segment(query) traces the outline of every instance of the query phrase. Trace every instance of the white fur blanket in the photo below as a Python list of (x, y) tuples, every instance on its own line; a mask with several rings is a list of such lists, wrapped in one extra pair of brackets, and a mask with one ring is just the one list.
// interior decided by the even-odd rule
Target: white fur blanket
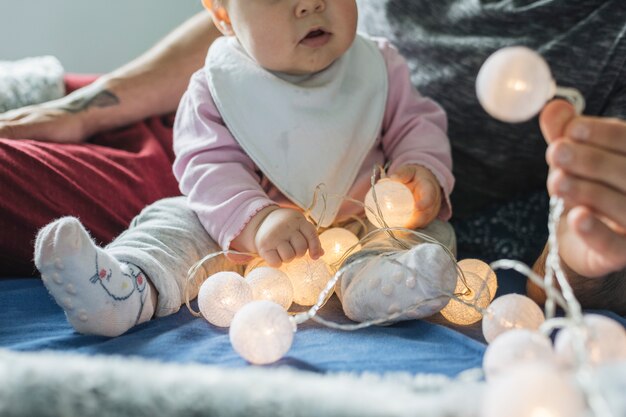
[[(358, 417), (379, 416), (478, 417), (484, 383), (431, 375), (412, 376), (404, 374), (375, 375), (317, 374), (285, 368), (224, 368), (195, 364), (166, 364), (134, 358), (87, 356), (61, 353), (18, 353), (0, 350), (0, 417), (75, 416), (136, 416), (224, 416), (228, 417), (283, 416), (351, 416)], [(597, 374), (601, 389), (617, 417), (626, 417), (626, 362), (599, 370)]]

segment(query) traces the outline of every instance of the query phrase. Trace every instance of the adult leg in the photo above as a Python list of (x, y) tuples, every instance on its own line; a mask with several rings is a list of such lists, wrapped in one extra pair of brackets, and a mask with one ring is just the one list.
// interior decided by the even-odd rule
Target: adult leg
[(37, 230), (57, 218), (68, 215), (78, 217), (100, 243), (107, 243), (127, 227), (132, 218), (145, 206), (162, 198), (179, 195), (177, 183), (171, 171), (171, 164), (173, 160), (171, 117), (156, 117), (118, 130), (98, 135), (85, 144), (61, 144), (36, 141), (0, 139), (0, 276), (32, 276), (35, 272), (32, 262), (33, 243)]

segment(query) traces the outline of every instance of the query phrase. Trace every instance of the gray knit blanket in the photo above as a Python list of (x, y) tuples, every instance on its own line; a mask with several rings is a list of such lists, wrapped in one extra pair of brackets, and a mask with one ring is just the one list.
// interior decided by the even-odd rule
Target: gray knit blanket
[(58, 59), (52, 56), (43, 56), (26, 58), (15, 61), (0, 61), (0, 113), (13, 109), (29, 105), (36, 104), (60, 98), (65, 94), (64, 70)]

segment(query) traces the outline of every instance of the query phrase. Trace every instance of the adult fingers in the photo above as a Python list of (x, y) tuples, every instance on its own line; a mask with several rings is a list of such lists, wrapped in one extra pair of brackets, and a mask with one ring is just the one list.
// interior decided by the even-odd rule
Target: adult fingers
[(0, 138), (7, 139), (15, 139), (16, 137), (15, 133), (15, 129), (13, 125), (0, 122)]
[(626, 122), (622, 120), (613, 118), (589, 117), (582, 116), (576, 118), (569, 123), (566, 128), (564, 134), (568, 138), (613, 152), (620, 153), (626, 155)]
[(30, 138), (34, 132), (33, 131), (32, 124), (28, 123), (28, 119), (26, 117), (26, 123), (24, 123), (24, 119), (23, 115), (20, 115), (19, 118), (12, 119), (0, 120), (0, 138), (13, 139), (21, 139)]
[(31, 106), (13, 110), (0, 114), (0, 137), (10, 139), (31, 139), (39, 134), (42, 129), (40, 126), (42, 120), (39, 113), (33, 112), (35, 107)]
[(315, 228), (310, 222), (306, 221), (300, 228), (300, 231), (307, 243), (309, 254), (312, 259), (317, 259), (324, 254), (318, 234)]
[(26, 113), (24, 109), (17, 113), (15, 117), (10, 117), (12, 113), (10, 111), (5, 118), (0, 119), (0, 138), (17, 139), (25, 139), (65, 143), (78, 143), (83, 142), (86, 136), (83, 122), (78, 115), (68, 113), (62, 110), (56, 109), (52, 109), (38, 108), (36, 112)]
[(10, 110), (6, 112), (0, 114), (0, 122), (8, 122), (20, 120), (30, 114), (31, 114), (31, 106), (17, 109)]
[(560, 169), (553, 169), (548, 177), (548, 189), (551, 195), (561, 196), (568, 207), (585, 206), (597, 213), (601, 214), (622, 228), (626, 228), (626, 213), (623, 209), (626, 205), (626, 195), (602, 183), (599, 183), (571, 175)]
[(573, 175), (606, 184), (622, 192), (626, 193), (626, 154), (622, 154), (602, 148), (590, 145), (586, 143), (581, 143), (565, 139), (551, 144), (546, 153), (546, 157), (549, 164), (554, 168), (559, 168)]
[(13, 139), (47, 140), (45, 133), (46, 129), (40, 123), (31, 123), (28, 116), (20, 120), (5, 122), (0, 121), (0, 138)]
[(558, 99), (550, 102), (545, 106), (540, 115), (539, 120), (541, 130), (547, 142), (551, 142), (563, 136), (569, 122), (573, 120), (577, 115), (573, 106), (565, 100)]
[[(582, 265), (576, 272), (589, 277), (596, 277), (603, 276), (609, 273), (623, 269), (626, 265), (626, 235), (618, 233), (613, 230), (601, 221), (588, 209), (584, 207), (575, 207), (567, 214), (567, 221), (570, 228), (588, 248), (580, 260)], [(580, 250), (582, 245), (578, 244), (576, 248)]]

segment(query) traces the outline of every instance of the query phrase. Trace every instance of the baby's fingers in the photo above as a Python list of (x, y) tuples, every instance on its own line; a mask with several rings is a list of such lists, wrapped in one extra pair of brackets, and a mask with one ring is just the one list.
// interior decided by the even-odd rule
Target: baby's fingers
[(415, 199), (415, 206), (417, 210), (425, 210), (430, 208), (437, 203), (438, 189), (438, 185), (436, 185), (430, 181), (422, 181), (418, 180), (415, 185), (414, 195)]
[(270, 250), (261, 250), (259, 254), (267, 263), (270, 267), (277, 268), (281, 266), (282, 262), (281, 258), (277, 250), (276, 249), (272, 249)]
[(413, 181), (416, 174), (416, 167), (412, 165), (407, 165), (400, 168), (393, 174), (389, 178), (395, 181), (400, 182), (404, 184), (407, 184)]
[(301, 257), (305, 255), (307, 251), (308, 247), (308, 243), (304, 236), (300, 233), (296, 233), (290, 238), (290, 243), (295, 252), (296, 257)]
[(300, 231), (305, 240), (306, 240), (309, 252), (309, 256), (314, 260), (319, 258), (325, 253), (322, 249), (321, 244), (317, 231), (313, 225), (307, 221), (300, 229)]
[(296, 253), (294, 249), (289, 241), (283, 241), (277, 245), (276, 249), (282, 261), (283, 262), (288, 263), (292, 261), (296, 257)]

